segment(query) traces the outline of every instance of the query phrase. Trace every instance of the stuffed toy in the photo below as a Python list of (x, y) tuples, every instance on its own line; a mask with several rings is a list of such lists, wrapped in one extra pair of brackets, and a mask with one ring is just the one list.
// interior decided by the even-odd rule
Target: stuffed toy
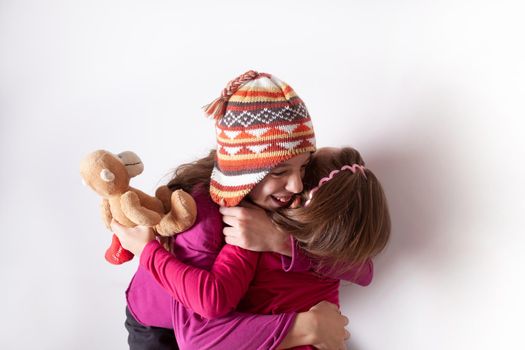
[[(139, 190), (129, 186), (130, 179), (142, 173), (144, 167), (142, 161), (135, 153), (128, 151), (117, 154), (113, 154), (104, 150), (98, 150), (87, 155), (81, 162), (80, 171), (84, 184), (90, 187), (103, 198), (101, 206), (103, 220), (107, 228), (111, 230), (110, 225), (112, 219), (127, 227), (133, 227), (137, 225), (150, 226), (163, 238), (172, 236), (185, 230), (192, 226), (195, 221), (197, 211), (196, 204), (192, 196), (182, 190), (172, 191), (166, 186), (162, 186), (157, 189), (155, 198)], [(112, 264), (121, 264), (132, 259), (134, 255), (122, 247), (116, 235), (113, 235), (111, 246), (106, 250), (105, 259)]]

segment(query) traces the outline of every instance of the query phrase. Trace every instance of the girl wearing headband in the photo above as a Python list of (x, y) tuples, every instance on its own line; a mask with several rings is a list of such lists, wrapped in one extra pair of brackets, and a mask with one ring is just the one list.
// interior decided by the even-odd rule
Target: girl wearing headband
[[(326, 300), (337, 303), (338, 280), (324, 277), (312, 272), (283, 271), (282, 256), (274, 253), (256, 253), (226, 244), (218, 254), (222, 241), (222, 225), (218, 205), (235, 206), (246, 197), (270, 212), (287, 207), (303, 189), (302, 177), (315, 143), (309, 115), (303, 103), (289, 86), (271, 75), (249, 72), (229, 84), (219, 99), (210, 105), (208, 111), (216, 117), (218, 149), (207, 157), (193, 164), (181, 167), (169, 185), (172, 189), (181, 188), (192, 192), (198, 205), (198, 217), (194, 227), (175, 238), (172, 255), (161, 248), (150, 230), (142, 227), (127, 229), (115, 224), (113, 226), (124, 247), (140, 255), (140, 267), (128, 290), (128, 303), (130, 322), (139, 320), (143, 325), (167, 328), (172, 324), (181, 348), (228, 348), (229, 344), (242, 344), (249, 349), (310, 344), (325, 346), (330, 342), (341, 345), (347, 335), (343, 328), (346, 318), (332, 314), (326, 318), (327, 322), (303, 322), (320, 315), (320, 310), (326, 315), (335, 310), (321, 301)], [(267, 316), (241, 315), (225, 316), (214, 323), (189, 312), (184, 305), (208, 319), (225, 315), (236, 308), (244, 312), (274, 314)], [(307, 334), (299, 334), (310, 325), (331, 325), (325, 329)], [(206, 328), (214, 330), (221, 328), (221, 332), (203, 332)], [(233, 338), (231, 324), (235, 324)], [(223, 326), (226, 319), (229, 325)], [(171, 311), (168, 318), (166, 310)]]
[(286, 209), (273, 214), (273, 219), (283, 232), (287, 232), (295, 238), (297, 247), (308, 255), (315, 264), (314, 269), (321, 271), (332, 270), (332, 273), (344, 273), (348, 266), (366, 266), (367, 262), (382, 251), (388, 242), (391, 226), (387, 201), (380, 183), (372, 171), (368, 169), (358, 151), (349, 147), (344, 148), (322, 148), (315, 153), (307, 169), (304, 181), (305, 187), (310, 188), (302, 198), (303, 205), (293, 209)]
[[(364, 162), (358, 151), (349, 147), (344, 148), (322, 148), (314, 154), (306, 170), (304, 184), (307, 189), (295, 202), (292, 208), (284, 208), (270, 213), (271, 218), (278, 228), (272, 235), (279, 236), (286, 232), (292, 237), (293, 267), (289, 271), (335, 276), (362, 285), (370, 284), (372, 276), (372, 258), (381, 252), (388, 242), (391, 226), (389, 212), (383, 189), (375, 174), (365, 166)], [(266, 278), (267, 271), (263, 268), (258, 267), (250, 286), (240, 303), (239, 309), (243, 309), (246, 305), (252, 305), (252, 310), (262, 313), (287, 310), (285, 305), (268, 307), (277, 293), (263, 283)], [(244, 209), (244, 216), (250, 210), (257, 210), (256, 208), (222, 208), (221, 212), (231, 216), (224, 221), (232, 223), (236, 221), (235, 212)], [(324, 298), (334, 302), (338, 301), (338, 289), (333, 285), (324, 285)], [(213, 331), (214, 324), (210, 323), (193, 333), (187, 335), (188, 338), (197, 338)], [(262, 289), (268, 300), (261, 300), (257, 294)], [(258, 224), (267, 229), (273, 225), (258, 220)], [(234, 293), (234, 287), (225, 285), (225, 293)], [(236, 278), (236, 274), (230, 271), (225, 280)], [(197, 308), (207, 301), (199, 300), (192, 306)], [(301, 294), (302, 301), (308, 306), (308, 297)], [(287, 289), (284, 293), (293, 299), (294, 295)], [(203, 344), (189, 341), (197, 348)], [(259, 259), (265, 260), (264, 252)], [(292, 279), (294, 275), (290, 274), (286, 277)], [(312, 283), (305, 279), (303, 283)], [(283, 259), (283, 266), (287, 265)]]

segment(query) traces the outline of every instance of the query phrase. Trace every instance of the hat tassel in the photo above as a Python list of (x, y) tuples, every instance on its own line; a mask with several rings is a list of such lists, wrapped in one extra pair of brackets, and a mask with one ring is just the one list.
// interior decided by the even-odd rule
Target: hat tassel
[(226, 107), (226, 103), (230, 97), (232, 95), (244, 84), (249, 81), (255, 79), (259, 76), (258, 72), (251, 70), (247, 72), (230, 81), (227, 85), (223, 90), (220, 97), (216, 99), (209, 104), (204, 106), (203, 108), (207, 116), (212, 116), (216, 120), (220, 119), (223, 115)]
[(226, 105), (226, 100), (225, 98), (221, 96), (213, 101), (209, 104), (204, 106), (203, 108), (206, 115), (211, 117), (216, 120), (217, 120), (223, 116), (225, 107)]

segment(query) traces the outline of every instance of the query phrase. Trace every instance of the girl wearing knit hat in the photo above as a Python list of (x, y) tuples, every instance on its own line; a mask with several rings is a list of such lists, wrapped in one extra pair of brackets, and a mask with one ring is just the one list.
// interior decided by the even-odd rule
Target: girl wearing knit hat
[[(127, 292), (129, 312), (127, 326), (130, 331), (130, 346), (135, 349), (137, 320), (143, 325), (165, 328), (173, 326), (180, 348), (276, 348), (279, 344), (289, 346), (312, 344), (324, 348), (342, 348), (344, 339), (349, 336), (344, 327), (348, 320), (339, 314), (336, 306), (322, 301), (328, 299), (337, 304), (338, 280), (307, 271), (295, 271), (293, 264), (284, 272), (283, 265), (286, 258), (271, 252), (258, 253), (227, 245), (221, 248), (223, 227), (218, 205), (229, 207), (235, 206), (245, 199), (271, 212), (289, 206), (296, 195), (303, 191), (302, 178), (311, 153), (315, 150), (315, 140), (310, 118), (304, 104), (289, 85), (268, 74), (249, 71), (229, 83), (219, 98), (206, 107), (206, 111), (215, 118), (218, 146), (209, 156), (194, 163), (179, 167), (169, 185), (171, 189), (181, 188), (192, 193), (198, 205), (197, 223), (189, 230), (175, 237), (171, 253), (164, 250), (154, 238), (153, 232), (145, 227), (125, 228), (115, 223), (111, 225), (125, 248), (140, 255), (140, 266)], [(235, 309), (255, 313), (268, 313), (273, 315), (226, 314)], [(361, 271), (354, 271), (354, 276), (348, 279), (359, 280)], [(238, 303), (246, 292), (245, 300), (258, 302)], [(206, 319), (188, 311), (188, 307)], [(207, 319), (225, 316), (216, 320)]]

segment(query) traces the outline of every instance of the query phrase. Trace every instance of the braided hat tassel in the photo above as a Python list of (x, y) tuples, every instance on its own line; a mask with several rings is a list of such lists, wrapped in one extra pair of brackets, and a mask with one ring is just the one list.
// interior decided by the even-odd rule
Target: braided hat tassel
[(218, 120), (225, 114), (226, 104), (231, 95), (233, 95), (241, 86), (247, 82), (252, 80), (258, 77), (259, 73), (255, 71), (251, 70), (247, 72), (230, 81), (221, 93), (221, 96), (216, 99), (209, 104), (204, 106), (203, 109), (207, 116), (211, 116), (213, 119)]
[(213, 101), (209, 104), (204, 106), (203, 108), (206, 115), (211, 117), (216, 120), (222, 117), (224, 114), (225, 109), (226, 105), (226, 99), (225, 99), (221, 96)]

